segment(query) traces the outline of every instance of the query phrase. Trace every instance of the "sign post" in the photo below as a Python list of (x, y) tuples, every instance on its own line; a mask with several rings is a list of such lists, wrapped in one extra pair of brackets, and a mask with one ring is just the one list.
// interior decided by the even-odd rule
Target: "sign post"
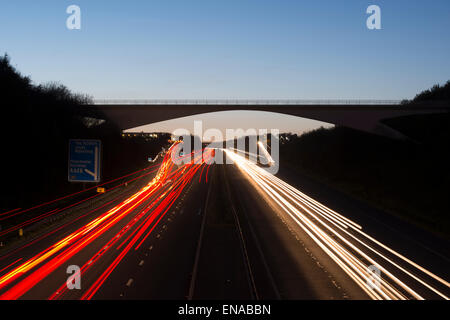
[(97, 140), (88, 140), (74, 139), (69, 141), (69, 152), (68, 175), (68, 180), (71, 182), (92, 182), (96, 183), (100, 182), (100, 173), (101, 165), (100, 167), (101, 149), (101, 141)]

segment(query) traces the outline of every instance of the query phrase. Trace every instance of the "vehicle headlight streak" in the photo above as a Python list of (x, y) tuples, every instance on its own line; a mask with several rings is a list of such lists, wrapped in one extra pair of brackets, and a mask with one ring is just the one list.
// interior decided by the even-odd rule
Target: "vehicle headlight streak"
[[(423, 297), (392, 273), (400, 273), (412, 280), (415, 286), (419, 284), (444, 299), (449, 299), (447, 295), (416, 274), (424, 276), (444, 287), (450, 288), (450, 284), (446, 281), (422, 267), (365, 233), (359, 225), (304, 194), (298, 190), (242, 156), (228, 149), (223, 149), (227, 156), (231, 158), (238, 168), (248, 176), (268, 196), (304, 230), (308, 236), (336, 262), (372, 299), (423, 299)], [(371, 264), (377, 266), (383, 274), (379, 281), (381, 286), (370, 288), (366, 281), (372, 276), (368, 269)], [(386, 252), (401, 260), (403, 265), (407, 265), (408, 269), (387, 256)], [(372, 252), (374, 256), (370, 256), (361, 249)], [(387, 269), (393, 267), (392, 272)], [(357, 243), (352, 243), (350, 239)]]

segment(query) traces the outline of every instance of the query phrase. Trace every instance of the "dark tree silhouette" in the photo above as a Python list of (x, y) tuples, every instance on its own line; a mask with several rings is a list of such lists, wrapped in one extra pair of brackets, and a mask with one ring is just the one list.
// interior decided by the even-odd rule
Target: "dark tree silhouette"
[(0, 56), (0, 108), (3, 132), (1, 136), (2, 152), (0, 159), (0, 168), (2, 168), (2, 181), (4, 185), (0, 200), (0, 212), (9, 208), (26, 207), (39, 202), (55, 198), (56, 196), (81, 189), (80, 184), (72, 184), (67, 181), (68, 140), (76, 138), (85, 139), (101, 139), (103, 147), (103, 162), (102, 175), (104, 179), (113, 178), (142, 166), (146, 164), (147, 157), (156, 154), (163, 145), (167, 144), (167, 136), (152, 144), (142, 139), (122, 139), (121, 130), (93, 107), (87, 105), (92, 104), (92, 98), (83, 94), (72, 93), (65, 85), (55, 82), (35, 86), (29, 77), (23, 75), (12, 66), (9, 55)]
[(404, 100), (401, 102), (402, 104), (417, 103), (431, 101), (450, 101), (450, 80), (446, 82), (446, 84), (442, 86), (438, 84), (434, 85), (432, 88), (425, 90), (418, 94), (417, 94), (413, 100)]

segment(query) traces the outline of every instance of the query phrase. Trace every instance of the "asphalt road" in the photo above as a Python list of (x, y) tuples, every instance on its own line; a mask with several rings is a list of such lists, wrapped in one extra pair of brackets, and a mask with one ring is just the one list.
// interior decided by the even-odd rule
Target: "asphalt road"
[[(331, 200), (341, 198), (331, 190), (319, 189), (308, 181), (303, 185), (314, 198), (309, 198), (300, 191), (304, 180), (289, 178), (291, 185), (263, 172), (261, 167), (249, 163), (245, 158), (230, 154), (236, 161), (235, 165), (175, 165), (167, 158), (163, 160), (159, 171), (131, 187), (124, 188), (94, 208), (89, 208), (94, 212), (74, 221), (61, 221), (44, 235), (36, 235), (26, 248), (21, 244), (0, 255), (0, 299), (260, 299), (333, 299), (444, 298), (449, 295), (447, 253), (439, 246), (424, 242), (423, 234), (414, 241), (406, 241), (413, 236), (396, 231), (411, 228), (378, 215), (368, 215), (370, 208), (362, 209), (349, 199), (326, 202), (327, 192)], [(67, 289), (68, 266), (80, 266), (80, 288)], [(382, 270), (376, 289), (368, 287), (368, 265), (375, 265)]]

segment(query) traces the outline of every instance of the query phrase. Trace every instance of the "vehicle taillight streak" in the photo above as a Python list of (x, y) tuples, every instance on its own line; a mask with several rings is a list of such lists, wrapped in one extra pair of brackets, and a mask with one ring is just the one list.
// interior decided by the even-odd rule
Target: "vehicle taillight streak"
[[(88, 246), (92, 244), (120, 222), (131, 214), (136, 214), (132, 219), (86, 262), (81, 269), (81, 274), (85, 274), (106, 252), (115, 248), (119, 253), (113, 262), (89, 288), (84, 293), (81, 299), (91, 299), (107, 278), (124, 257), (134, 247), (136, 251), (152, 232), (199, 170), (205, 163), (205, 158), (209, 157), (207, 152), (202, 156), (203, 151), (193, 153), (193, 162), (176, 168), (171, 159), (171, 153), (179, 143), (174, 143), (167, 153), (156, 176), (144, 187), (133, 195), (66, 237), (0, 277), (0, 290), (7, 290), (1, 294), (0, 299), (18, 299), (57, 269), (62, 266)], [(62, 298), (67, 289), (64, 282), (48, 299), (55, 299)], [(137, 225), (133, 232), (131, 227)], [(122, 240), (118, 247), (116, 246)]]

